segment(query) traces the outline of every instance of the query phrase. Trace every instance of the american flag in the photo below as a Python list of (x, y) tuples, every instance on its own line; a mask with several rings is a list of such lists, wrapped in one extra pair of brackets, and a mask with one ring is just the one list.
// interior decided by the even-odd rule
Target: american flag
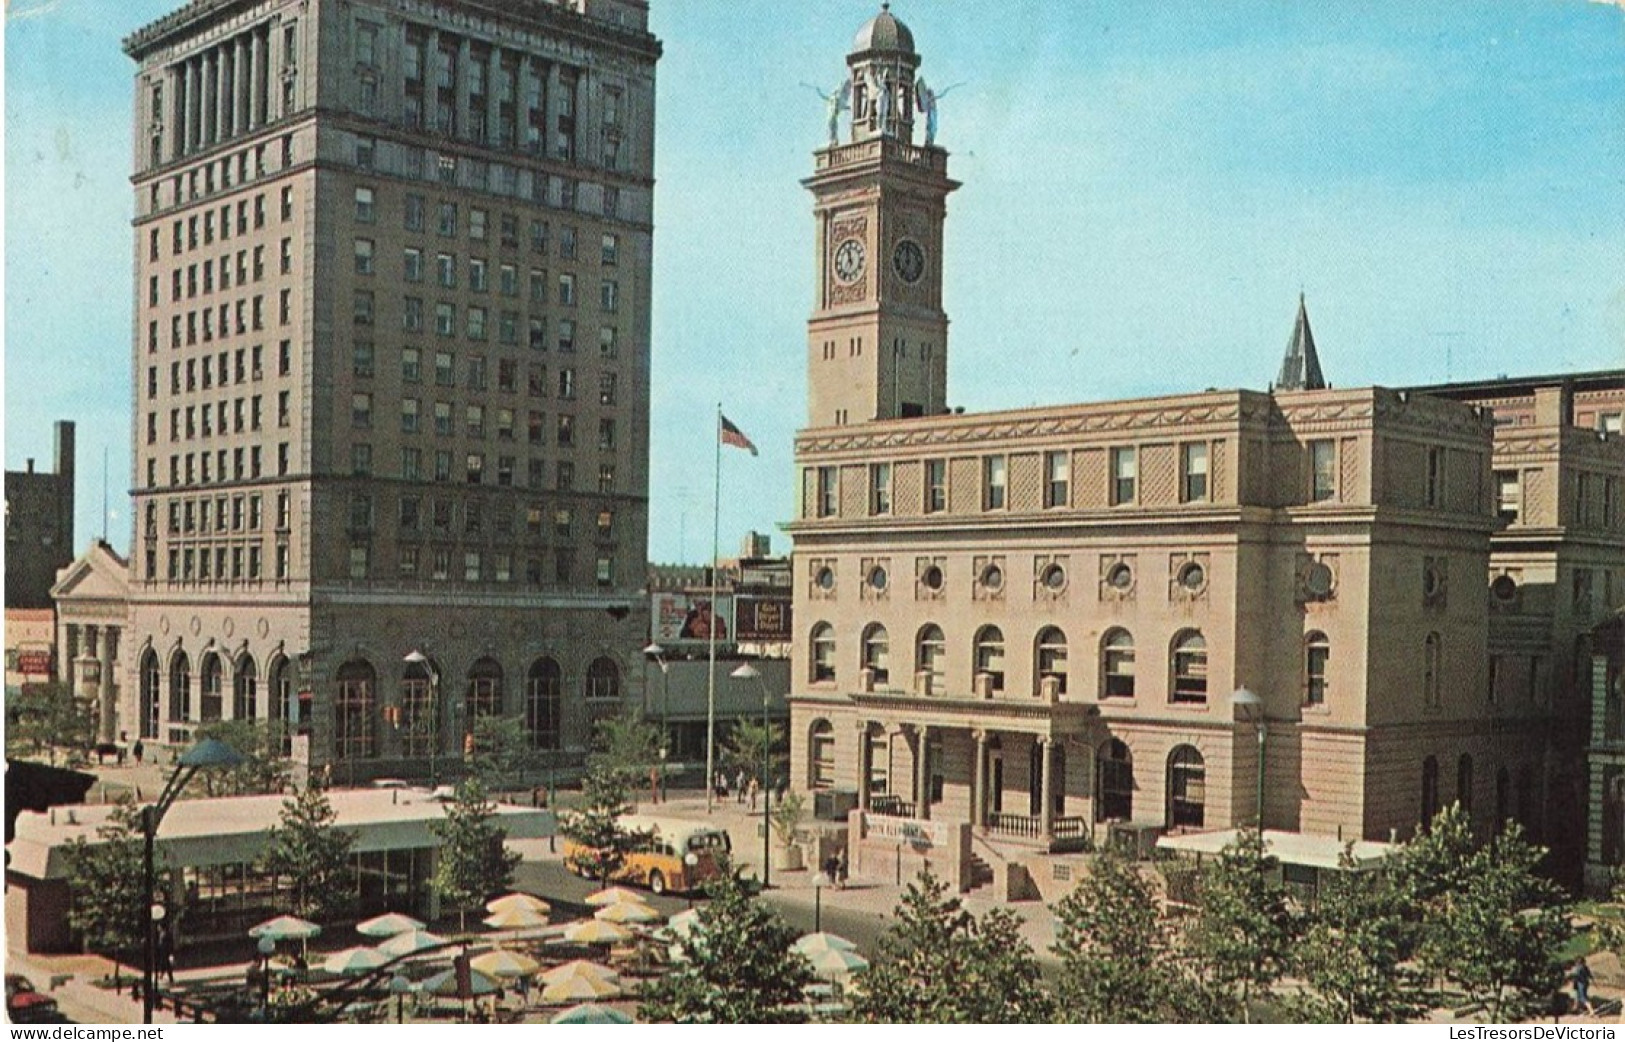
[(754, 456), (758, 455), (758, 449), (745, 434), (726, 417), (719, 414), (720, 422), (720, 439), (722, 444), (748, 450)]

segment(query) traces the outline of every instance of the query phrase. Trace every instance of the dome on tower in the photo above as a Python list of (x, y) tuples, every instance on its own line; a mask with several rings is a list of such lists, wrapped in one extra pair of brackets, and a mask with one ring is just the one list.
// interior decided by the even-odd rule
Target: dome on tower
[(889, 3), (883, 3), (881, 12), (866, 23), (855, 36), (853, 43), (853, 54), (875, 51), (910, 54), (916, 54), (911, 30), (889, 12)]

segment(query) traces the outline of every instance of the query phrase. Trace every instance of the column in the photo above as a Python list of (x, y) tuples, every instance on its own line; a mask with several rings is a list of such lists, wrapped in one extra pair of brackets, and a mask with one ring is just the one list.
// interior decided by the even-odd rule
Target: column
[[(493, 44), (489, 52), (486, 74), (486, 140), (480, 143), (493, 147), (503, 147), (500, 136), (500, 96), (497, 87), (497, 80), (502, 74), (502, 52), (500, 47)], [(516, 81), (513, 86), (517, 89)]]
[(557, 122), (557, 105), (561, 90), (560, 67), (556, 62), (548, 65), (545, 88), (543, 94), (543, 130), (542, 155), (557, 157), (559, 153), (553, 139)]
[(249, 35), (248, 109), (247, 126), (251, 131), (265, 122), (264, 104), (267, 62), (266, 31), (261, 28), (255, 28)]
[(930, 781), (929, 746), (930, 728), (926, 725), (919, 725), (916, 729), (917, 741), (915, 762), (916, 784), (916, 817), (920, 820), (930, 820)]
[(869, 737), (870, 721), (859, 719), (856, 728), (858, 776), (858, 809), (866, 811), (870, 808), (872, 773), (871, 751)]
[(182, 154), (188, 154), (195, 149), (197, 140), (196, 125), (198, 106), (197, 89), (198, 79), (196, 59), (188, 59), (182, 67), (183, 91), (183, 123), (180, 129), (180, 136), (182, 144)]
[(1054, 757), (1050, 738), (1038, 738), (1041, 764), (1041, 782), (1040, 835), (1047, 843), (1053, 836), (1054, 779), (1053, 774)]
[(470, 40), (466, 37), (460, 37), (457, 44), (457, 56), (453, 79), (454, 106), (457, 137), (467, 140), (472, 138), (471, 100), (469, 76), (469, 71), (472, 60)]
[(970, 823), (976, 828), (985, 827), (985, 810), (987, 802), (987, 768), (988, 736), (986, 731), (978, 729), (972, 732), (975, 743), (975, 755), (972, 782), (972, 794)]
[(103, 626), (102, 631), (102, 648), (100, 656), (99, 722), (98, 739), (103, 742), (114, 742), (117, 737), (117, 701), (115, 693), (114, 680), (117, 652), (117, 641), (118, 629), (112, 626)]
[(218, 89), (217, 77), (218, 73), (218, 65), (216, 53), (211, 49), (200, 58), (200, 144), (205, 148), (212, 145), (217, 139), (218, 127), (217, 121)]
[(167, 110), (164, 114), (163, 154), (166, 161), (179, 158), (182, 153), (184, 134), (183, 130), (184, 110), (184, 75), (180, 66), (170, 66), (165, 70), (164, 83)]
[(78, 627), (73, 624), (63, 624), (59, 626), (57, 656), (58, 680), (68, 690), (73, 690), (73, 663), (78, 641)]
[(216, 142), (225, 141), (230, 135), (231, 117), (233, 96), (229, 74), (231, 66), (228, 45), (222, 45), (214, 49), (215, 58), (216, 106)]
[(249, 124), (249, 105), (251, 90), (251, 78), (249, 74), (249, 37), (245, 34), (237, 37), (234, 42), (233, 95), (234, 112), (233, 127), (234, 133), (245, 133)]

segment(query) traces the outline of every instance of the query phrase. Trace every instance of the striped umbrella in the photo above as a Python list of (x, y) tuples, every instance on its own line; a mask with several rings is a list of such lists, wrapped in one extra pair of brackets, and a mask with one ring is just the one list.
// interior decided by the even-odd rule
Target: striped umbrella
[(496, 929), (512, 929), (536, 927), (548, 925), (549, 919), (546, 911), (537, 911), (522, 905), (515, 904), (507, 906), (482, 920), (487, 926)]
[(620, 902), (600, 908), (595, 914), (595, 918), (602, 921), (617, 923), (647, 923), (657, 921), (663, 917), (654, 909), (640, 902)]
[(597, 919), (591, 919), (574, 923), (565, 928), (563, 936), (569, 941), (592, 945), (612, 945), (630, 940), (632, 936), (631, 932), (617, 924)]
[(367, 972), (385, 964), (391, 958), (373, 948), (365, 947), (352, 947), (330, 955), (323, 963), (323, 968), (328, 972), (340, 975), (354, 975)]
[(521, 907), (545, 916), (551, 909), (549, 903), (544, 900), (533, 895), (521, 892), (514, 892), (491, 900), (486, 905), (487, 912), (494, 915), (514, 907)]
[(424, 929), (426, 924), (409, 916), (398, 913), (387, 913), (357, 924), (356, 931), (365, 936), (389, 938), (402, 933)]
[(575, 959), (552, 968), (540, 974), (540, 979), (544, 984), (553, 983), (575, 976), (594, 976), (612, 981), (617, 980), (618, 974), (613, 970), (599, 963), (579, 959)]
[(591, 893), (585, 900), (587, 904), (602, 907), (629, 901), (639, 903), (644, 901), (643, 896), (637, 892), (618, 886), (614, 886)]
[(423, 930), (415, 930), (392, 937), (379, 945), (377, 950), (391, 957), (409, 955), (422, 951), (439, 947), (447, 943), (445, 939)]
[(534, 973), (541, 967), (535, 959), (521, 953), (499, 948), (484, 953), (471, 960), (471, 968), (496, 978), (510, 979), (527, 976)]
[(636, 1023), (635, 1019), (628, 1014), (616, 1008), (588, 1002), (569, 1008), (552, 1017), (550, 1022), (554, 1024), (574, 1024), (623, 1025)]

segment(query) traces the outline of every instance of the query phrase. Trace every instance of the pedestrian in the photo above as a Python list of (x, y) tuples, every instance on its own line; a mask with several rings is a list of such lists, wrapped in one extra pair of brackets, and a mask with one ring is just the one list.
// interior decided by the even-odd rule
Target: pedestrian
[(137, 766), (142, 765), (144, 754), (144, 745), (142, 740), (138, 738), (135, 742), (131, 750), (134, 761)]
[(747, 792), (749, 805), (749, 809), (754, 812), (756, 808), (760, 787), (757, 779), (753, 777), (748, 781)]
[(837, 889), (844, 889), (848, 876), (848, 866), (846, 849), (842, 847), (836, 858), (836, 873), (834, 882)]
[(714, 791), (716, 796), (722, 799), (726, 799), (728, 795), (728, 784), (727, 777), (724, 771), (718, 769), (714, 781)]
[(1582, 1010), (1589, 1015), (1595, 1015), (1595, 1011), (1589, 996), (1589, 988), (1593, 978), (1592, 972), (1589, 968), (1584, 956), (1577, 959), (1570, 972), (1570, 979), (1572, 983), (1577, 1014)]
[(167, 976), (168, 980), (171, 985), (175, 984), (174, 961), (174, 938), (172, 930), (167, 923), (159, 928), (156, 945), (156, 967), (157, 975)]
[(736, 773), (734, 782), (736, 798), (736, 802), (743, 804), (745, 799), (746, 775), (744, 770), (741, 767)]

